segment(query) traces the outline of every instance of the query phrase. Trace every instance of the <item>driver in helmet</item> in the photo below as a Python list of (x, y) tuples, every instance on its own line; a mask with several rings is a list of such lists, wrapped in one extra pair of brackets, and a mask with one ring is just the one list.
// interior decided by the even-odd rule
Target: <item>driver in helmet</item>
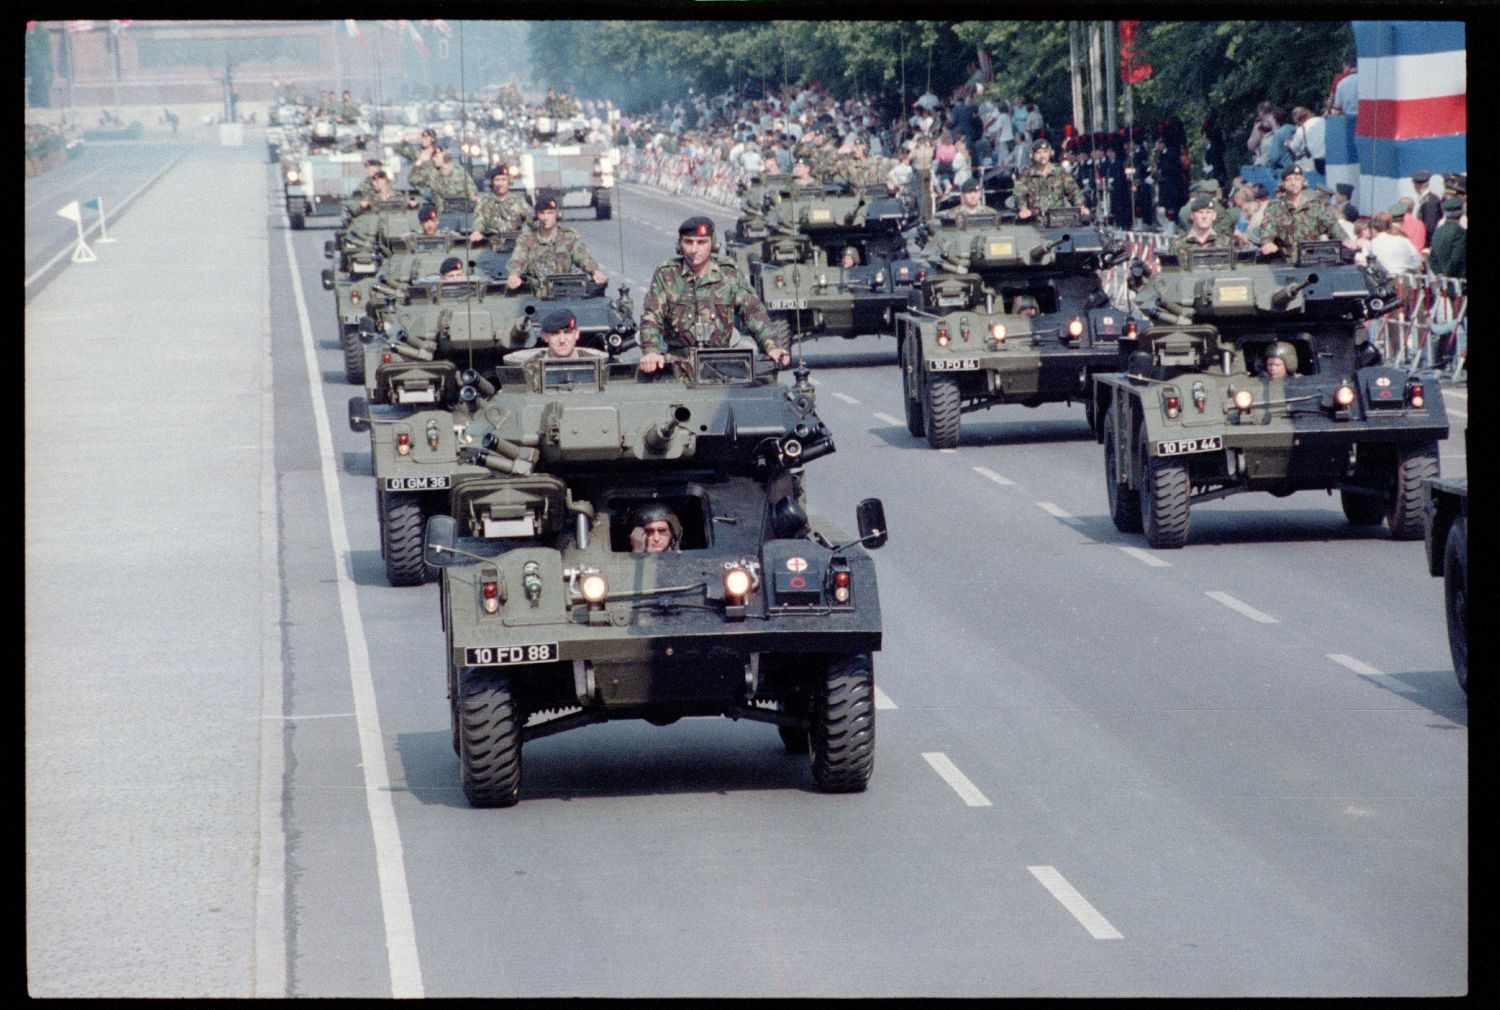
[(1035, 316), (1039, 313), (1039, 304), (1034, 296), (1026, 294), (1015, 295), (1012, 305), (1011, 313), (1014, 315)]
[(680, 549), (682, 529), (681, 522), (670, 508), (661, 502), (651, 502), (637, 507), (632, 517), (633, 527), (629, 536), (632, 553), (646, 552), (657, 553)]
[(1297, 356), (1294, 346), (1284, 341), (1276, 341), (1264, 353), (1262, 361), (1261, 375), (1266, 378), (1281, 379), (1295, 373), (1297, 368)]

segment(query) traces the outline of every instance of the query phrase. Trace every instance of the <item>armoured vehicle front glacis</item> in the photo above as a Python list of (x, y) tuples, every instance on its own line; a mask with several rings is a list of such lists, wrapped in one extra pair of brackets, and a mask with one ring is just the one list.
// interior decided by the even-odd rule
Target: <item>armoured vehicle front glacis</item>
[(1125, 257), (1124, 248), (1107, 240), (1092, 224), (1080, 223), (1076, 211), (1048, 211), (1044, 223), (1006, 223), (991, 209), (968, 216), (957, 214), (935, 231), (923, 253), (929, 271), (911, 293), (908, 307), (895, 316), (907, 427), (912, 436), (925, 436), (934, 449), (957, 446), (962, 414), (1009, 402), (1034, 407), (1043, 403), (1080, 401), (1089, 406), (1090, 375), (1118, 367), (1118, 340), (1128, 325), (1127, 313), (1111, 307), (1099, 273)]
[[(909, 219), (907, 208), (899, 199), (847, 191), (842, 185), (832, 184), (819, 190), (789, 190), (770, 204), (764, 219), (764, 237), (735, 247), (737, 265), (758, 293), (783, 343), (825, 336), (852, 337), (892, 332), (893, 313), (906, 305), (909, 292), (926, 266), (908, 256), (903, 230)], [(740, 224), (749, 235), (761, 230), (760, 224), (747, 225), (742, 217)]]
[(520, 163), (522, 187), (534, 204), (540, 191), (555, 194), (562, 209), (594, 209), (596, 219), (609, 219), (612, 215), (612, 196), (615, 184), (615, 169), (619, 161), (619, 149), (610, 146), (585, 143), (582, 138), (589, 130), (586, 121), (543, 115), (533, 120), (531, 146), (521, 153)]
[(1381, 363), (1378, 351), (1364, 338), (1364, 322), (1397, 306), (1396, 289), (1362, 267), (1342, 262), (1338, 243), (1302, 243), (1296, 263), (1237, 263), (1231, 250), (1205, 250), (1178, 268), (1165, 269), (1143, 285), (1137, 307), (1150, 322), (1130, 350), (1122, 349), (1125, 371), (1095, 376), (1096, 410), (1100, 412), (1109, 505), (1114, 524), (1123, 532), (1144, 532), (1151, 547), (1180, 547), (1188, 537), (1190, 504), (1246, 491), (1265, 491), (1281, 497), (1298, 490), (1339, 490), (1345, 515), (1356, 526), (1386, 522), (1396, 540), (1422, 537), (1422, 481), (1439, 473), (1437, 441), (1449, 433), (1439, 383)]
[[(874, 498), (860, 504), (858, 537), (849, 536), (804, 513), (799, 468), (834, 449), (804, 377), (790, 388), (759, 372), (748, 349), (692, 350), (676, 376), (641, 382), (633, 366), (596, 360), (538, 359), (527, 366), (527, 390), (507, 398), (508, 382), (485, 414), (492, 428), (481, 436), (501, 471), (455, 487), (448, 515), (428, 522), (425, 559), (443, 569), (441, 594), (453, 739), (465, 794), (475, 806), (507, 806), (519, 798), (523, 742), (597, 722), (628, 717), (665, 725), (685, 716), (723, 716), (775, 724), (790, 752), (810, 753), (815, 782), (826, 791), (860, 791), (873, 767), (875, 704), (872, 655), (882, 644), (874, 566), (860, 543), (876, 548), (885, 541), (883, 510)], [(652, 516), (670, 528), (672, 544), (659, 554), (644, 550), (631, 534)], [(502, 471), (525, 453), (537, 459), (530, 473)]]
[(580, 345), (617, 354), (633, 345), (637, 325), (628, 287), (622, 285), (615, 299), (605, 296), (606, 288), (583, 274), (562, 274), (545, 277), (534, 292), (507, 292), (502, 281), (486, 276), (464, 281), (444, 281), (431, 277), (409, 281), (395, 304), (381, 311), (378, 322), (366, 316), (359, 338), (367, 344), (365, 367), (366, 395), (371, 403), (436, 403), (454, 395), (460, 371), (471, 369), (483, 372), (497, 365), (507, 352), (540, 345), (540, 319), (550, 310), (565, 309), (572, 313), (580, 331)]
[(319, 121), (314, 123), (295, 151), (283, 149), (280, 160), (284, 186), (285, 207), (292, 228), (300, 231), (311, 217), (342, 219), (344, 202), (366, 177), (364, 162), (368, 156), (365, 150), (366, 135), (356, 126)]

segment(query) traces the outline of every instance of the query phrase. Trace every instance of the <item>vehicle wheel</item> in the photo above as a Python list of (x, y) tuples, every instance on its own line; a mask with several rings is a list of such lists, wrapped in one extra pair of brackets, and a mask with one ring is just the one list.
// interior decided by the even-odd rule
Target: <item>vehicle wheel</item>
[(934, 449), (955, 448), (958, 444), (961, 422), (960, 397), (957, 379), (947, 376), (932, 376), (928, 375), (924, 384), (924, 419), (927, 440)]
[(920, 363), (912, 349), (915, 337), (907, 336), (900, 342), (899, 355), (903, 386), (903, 398), (907, 429), (913, 437), (920, 438), (925, 436), (925, 426), (920, 395), (920, 387), (918, 370)]
[(596, 197), (596, 205), (595, 207), (597, 220), (607, 220), (611, 218), (612, 214), (612, 206), (610, 198), (607, 194), (601, 194)]
[(1454, 521), (1448, 533), (1444, 555), (1443, 569), (1445, 604), (1449, 645), (1456, 678), (1460, 687), (1467, 694), (1467, 550), (1466, 519), (1458, 516)]
[(1084, 400), (1085, 417), (1087, 425), (1091, 434), (1098, 435), (1096, 411), (1092, 393), (1089, 393)]
[(290, 225), (293, 230), (303, 230), (305, 226), (305, 216), (301, 213), (293, 213), (289, 215)]
[(1393, 539), (1400, 540), (1422, 539), (1424, 532), (1424, 504), (1423, 479), (1437, 476), (1439, 472), (1437, 444), (1432, 442), (1421, 446), (1404, 448), (1397, 452), (1395, 485), (1386, 515), (1386, 519)]
[(382, 531), (383, 550), (388, 581), (393, 586), (421, 585), (426, 579), (426, 567), (422, 553), (422, 509), (414, 495), (396, 493), (387, 495), (383, 516)]
[(1118, 530), (1127, 533), (1142, 533), (1142, 524), (1139, 495), (1118, 483), (1118, 470), (1115, 453), (1114, 416), (1113, 407), (1106, 411), (1104, 422), (1104, 446), (1108, 499), (1111, 518)]
[(362, 386), (365, 380), (365, 346), (360, 342), (358, 328), (343, 324), (340, 344), (343, 351), (345, 376), (349, 383)]
[(799, 755), (808, 755), (810, 745), (810, 735), (807, 729), (783, 725), (778, 727), (778, 732), (788, 754)]
[(824, 675), (815, 686), (810, 745), (814, 778), (819, 788), (828, 792), (857, 792), (865, 790), (873, 768), (875, 728), (874, 685), (871, 658), (864, 652), (831, 659)]
[(1148, 543), (1152, 548), (1165, 549), (1181, 548), (1187, 538), (1190, 514), (1188, 472), (1186, 462), (1164, 458), (1149, 459), (1144, 434), (1140, 446), (1142, 480), (1139, 491), (1142, 525)]
[(521, 780), (521, 724), (507, 678), (461, 670), (459, 677), (463, 692), (460, 710), (460, 766), (463, 791), (471, 806), (483, 808), (512, 806), (517, 802)]
[(1355, 526), (1370, 526), (1382, 523), (1386, 510), (1380, 496), (1340, 489), (1340, 498), (1343, 511), (1349, 523)]
[(457, 672), (452, 662), (451, 653), (446, 663), (448, 670), (447, 676), (448, 696), (450, 711), (450, 723), (452, 743), (455, 754), (462, 756), (461, 739), (459, 693)]

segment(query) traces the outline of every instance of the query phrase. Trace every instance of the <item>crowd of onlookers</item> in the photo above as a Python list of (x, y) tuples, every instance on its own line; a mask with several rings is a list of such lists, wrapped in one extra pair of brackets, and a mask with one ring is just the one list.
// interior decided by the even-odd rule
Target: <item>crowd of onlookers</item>
[(70, 142), (76, 138), (76, 131), (39, 123), (26, 123), (25, 128), (25, 174), (29, 177), (46, 171), (66, 159)]

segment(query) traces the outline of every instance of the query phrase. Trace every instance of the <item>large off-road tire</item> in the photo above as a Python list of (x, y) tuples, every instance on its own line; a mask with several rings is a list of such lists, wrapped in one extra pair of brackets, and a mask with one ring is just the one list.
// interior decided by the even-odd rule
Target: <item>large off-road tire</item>
[(595, 208), (597, 220), (607, 220), (611, 218), (612, 214), (612, 199), (608, 192), (596, 193), (596, 199)]
[(460, 670), (459, 679), (463, 692), (460, 707), (460, 766), (463, 791), (471, 806), (484, 808), (513, 806), (518, 800), (522, 773), (521, 752), (522, 724), (506, 677)]
[(1118, 530), (1125, 533), (1142, 533), (1142, 524), (1139, 495), (1117, 482), (1118, 474), (1115, 451), (1114, 418), (1114, 407), (1106, 411), (1104, 422), (1104, 446), (1107, 494), (1111, 519)]
[(1382, 523), (1386, 510), (1385, 504), (1379, 495), (1367, 494), (1341, 489), (1340, 498), (1342, 508), (1348, 522), (1355, 526), (1372, 526)]
[(305, 227), (305, 216), (301, 213), (291, 213), (289, 216), (290, 227), (294, 230), (303, 230)]
[(447, 663), (447, 684), (450, 715), (451, 741), (455, 754), (462, 756), (459, 684), (457, 668), (453, 665), (450, 653)]
[(916, 336), (908, 335), (901, 340), (899, 348), (899, 362), (902, 376), (903, 396), (906, 424), (909, 434), (917, 438), (923, 438), (926, 431), (920, 392), (920, 360), (915, 350)]
[(1411, 540), (1423, 538), (1425, 530), (1423, 479), (1439, 476), (1438, 450), (1435, 441), (1423, 445), (1403, 448), (1397, 451), (1394, 486), (1385, 517), (1394, 540)]
[(1190, 487), (1186, 462), (1162, 457), (1150, 458), (1143, 430), (1140, 448), (1142, 481), (1139, 489), (1141, 519), (1147, 542), (1154, 549), (1179, 549), (1186, 541), (1189, 528), (1190, 510), (1189, 497)]
[(1461, 516), (1455, 519), (1448, 532), (1443, 561), (1444, 592), (1448, 637), (1455, 675), (1459, 685), (1467, 695), (1467, 546), (1466, 519)]
[(350, 384), (362, 386), (365, 380), (365, 345), (360, 342), (358, 327), (341, 323), (341, 348), (343, 352), (345, 377)]
[(821, 790), (829, 792), (859, 792), (865, 789), (873, 769), (875, 738), (875, 714), (873, 669), (870, 654), (856, 653), (833, 658), (815, 687), (810, 746), (814, 779)]
[(960, 393), (957, 379), (944, 375), (928, 375), (923, 385), (924, 420), (928, 442), (935, 449), (953, 448), (958, 445), (961, 421)]
[(381, 530), (385, 567), (389, 584), (393, 586), (411, 586), (423, 584), (427, 576), (427, 568), (423, 558), (422, 529), (423, 518), (420, 503), (414, 494), (389, 493), (385, 496)]

